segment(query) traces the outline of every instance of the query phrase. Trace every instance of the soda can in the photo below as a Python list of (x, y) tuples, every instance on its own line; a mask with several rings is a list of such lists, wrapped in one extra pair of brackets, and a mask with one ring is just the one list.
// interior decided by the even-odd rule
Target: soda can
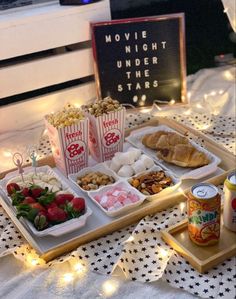
[(206, 183), (200, 183), (193, 186), (188, 194), (187, 208), (188, 218), (188, 231), (190, 239), (196, 244), (201, 246), (205, 246), (212, 245), (218, 242), (220, 237), (220, 229), (221, 207), (221, 197), (216, 186)]
[(224, 183), (224, 203), (223, 220), (224, 226), (230, 230), (236, 232), (236, 170), (235, 170), (228, 176)]

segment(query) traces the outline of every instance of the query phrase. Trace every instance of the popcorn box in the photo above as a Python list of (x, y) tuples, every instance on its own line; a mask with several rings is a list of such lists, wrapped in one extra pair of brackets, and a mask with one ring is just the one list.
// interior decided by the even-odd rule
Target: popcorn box
[(123, 147), (125, 131), (125, 116), (126, 112), (125, 108), (120, 109), (122, 110), (115, 111), (96, 117), (88, 113), (87, 115), (89, 119), (89, 147), (91, 155), (96, 161), (101, 162), (112, 159), (116, 152), (120, 152), (123, 151)]
[(88, 144), (88, 139), (89, 121), (87, 117), (77, 123), (61, 128), (56, 128), (53, 126), (45, 119), (46, 127), (48, 131), (48, 134), (51, 145), (53, 156), (57, 167), (66, 175), (77, 172), (83, 168), (88, 166), (88, 157), (89, 153)]

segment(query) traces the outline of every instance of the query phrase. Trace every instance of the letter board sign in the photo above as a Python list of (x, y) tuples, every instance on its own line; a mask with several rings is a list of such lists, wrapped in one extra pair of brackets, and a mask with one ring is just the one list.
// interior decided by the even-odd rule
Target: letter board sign
[(173, 101), (177, 102), (186, 102), (186, 73), (185, 50), (184, 19), (184, 14), (175, 14), (154, 17), (126, 19), (95, 23), (91, 23), (94, 61), (95, 67), (95, 75), (98, 97), (103, 98), (109, 96), (120, 101), (122, 103), (129, 103), (138, 106), (150, 105), (155, 101), (162, 103)]

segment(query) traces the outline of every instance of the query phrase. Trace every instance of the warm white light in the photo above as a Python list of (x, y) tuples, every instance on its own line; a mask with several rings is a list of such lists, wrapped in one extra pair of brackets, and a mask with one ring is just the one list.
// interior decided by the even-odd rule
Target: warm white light
[(39, 258), (36, 253), (29, 253), (26, 258), (27, 263), (29, 266), (33, 266), (33, 267), (45, 264), (45, 261)]
[(186, 205), (185, 202), (181, 202), (179, 205), (179, 207), (182, 214), (184, 210)]
[(126, 242), (130, 242), (134, 241), (134, 237), (132, 236), (130, 236), (126, 241)]
[(3, 156), (8, 158), (11, 157), (12, 157), (12, 153), (7, 151), (4, 151), (3, 154)]
[(172, 100), (169, 102), (169, 105), (174, 105), (175, 104), (175, 100), (174, 99), (170, 99)]
[(79, 274), (84, 274), (86, 272), (86, 268), (81, 262), (77, 262), (74, 266), (74, 270)]
[(234, 78), (230, 71), (229, 72), (228, 70), (224, 72), (223, 75), (225, 78), (225, 79), (229, 80), (233, 80)]
[(183, 112), (184, 115), (190, 115), (191, 113), (191, 109), (186, 110), (188, 111)]
[(118, 281), (112, 280), (108, 280), (104, 282), (102, 286), (102, 292), (104, 296), (108, 297), (113, 295), (117, 290), (119, 286), (119, 285)]
[(219, 90), (219, 93), (220, 95), (224, 93), (224, 90)]
[(228, 11), (228, 8), (226, 8), (222, 11), (225, 13), (229, 12)]
[(168, 251), (166, 249), (162, 248), (160, 248), (159, 252), (162, 257), (164, 258), (168, 256)]
[(204, 107), (199, 103), (198, 104), (197, 102), (196, 107), (200, 109)]
[(78, 103), (74, 103), (75, 108), (80, 108), (81, 105)]
[(216, 94), (215, 90), (214, 92), (213, 90), (210, 94), (211, 96), (215, 96)]
[(188, 92), (187, 95), (188, 100), (190, 100), (191, 96), (192, 96), (191, 92)]
[(65, 273), (63, 276), (63, 278), (64, 282), (68, 283), (72, 281), (74, 278), (74, 277), (73, 273)]

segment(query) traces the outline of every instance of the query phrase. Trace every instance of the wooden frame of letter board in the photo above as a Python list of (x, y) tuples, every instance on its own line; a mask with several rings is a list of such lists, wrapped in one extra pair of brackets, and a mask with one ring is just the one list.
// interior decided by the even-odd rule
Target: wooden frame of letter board
[(94, 60), (94, 68), (97, 94), (100, 99), (102, 98), (101, 93), (101, 86), (99, 76), (98, 64), (98, 60), (96, 51), (96, 47), (93, 28), (97, 26), (102, 26), (106, 25), (119, 24), (139, 22), (152, 21), (156, 21), (156, 22), (165, 20), (174, 19), (179, 19), (179, 32), (180, 40), (179, 38), (180, 50), (180, 65), (181, 89), (181, 97), (180, 102), (175, 103), (178, 105), (186, 104), (188, 102), (186, 94), (187, 93), (186, 72), (186, 55), (185, 36), (185, 32), (184, 13), (175, 13), (177, 14), (162, 15), (154, 17), (129, 18), (125, 19), (115, 20), (104, 22), (91, 23), (92, 39), (92, 45)]
[[(138, 209), (123, 216), (117, 219), (113, 220), (108, 224), (93, 230), (89, 231), (66, 243), (57, 246), (46, 252), (37, 252), (45, 261), (49, 261), (65, 253), (67, 253), (73, 250), (79, 246), (122, 228), (137, 222), (145, 216), (154, 214), (164, 209), (168, 208), (186, 200), (184, 194), (188, 192), (189, 188), (181, 192), (179, 191), (174, 194), (163, 197), (155, 201), (149, 202), (148, 200), (138, 207)], [(134, 129), (130, 129), (126, 131), (127, 137), (133, 130), (148, 126), (166, 125), (178, 132), (182, 134), (190, 133), (204, 141), (205, 148), (219, 157), (222, 161), (219, 167), (225, 171), (221, 174), (213, 177), (206, 181), (217, 185), (222, 184), (227, 176), (232, 170), (232, 166), (234, 165), (236, 157), (226, 149), (218, 144), (217, 143), (200, 132), (170, 119), (156, 117), (151, 121), (144, 124)], [(0, 196), (0, 203), (12, 219), (14, 223), (19, 230), (32, 247), (37, 247), (33, 236), (26, 230), (22, 224), (16, 217), (9, 207), (5, 204), (4, 200)], [(52, 156), (39, 160), (39, 166), (48, 165), (52, 167), (56, 167)], [(17, 169), (12, 169), (0, 174), (0, 179), (4, 177), (8, 173)]]

